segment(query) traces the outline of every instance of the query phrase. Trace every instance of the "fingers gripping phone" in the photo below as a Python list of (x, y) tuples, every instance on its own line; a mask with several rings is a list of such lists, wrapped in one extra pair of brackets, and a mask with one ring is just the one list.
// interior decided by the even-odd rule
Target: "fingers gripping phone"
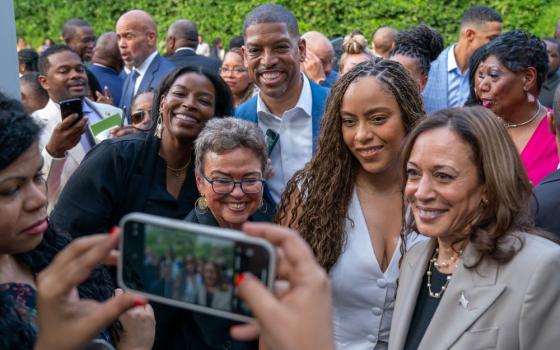
[(258, 278), (271, 289), (276, 269), (276, 252), (272, 245), (263, 239), (247, 236), (237, 231), (196, 224), (139, 213), (131, 213), (121, 220), (120, 260), (118, 266), (118, 282), (123, 289), (139, 293), (151, 300), (182, 308), (239, 321), (247, 322), (254, 319), (249, 309), (237, 296), (235, 282), (241, 273), (250, 273)]
[(82, 104), (82, 100), (79, 98), (72, 98), (74, 99), (69, 99), (60, 101), (59, 106), (60, 104), (61, 114), (62, 120), (75, 113), (78, 114), (78, 118), (76, 122), (82, 118), (83, 116)]

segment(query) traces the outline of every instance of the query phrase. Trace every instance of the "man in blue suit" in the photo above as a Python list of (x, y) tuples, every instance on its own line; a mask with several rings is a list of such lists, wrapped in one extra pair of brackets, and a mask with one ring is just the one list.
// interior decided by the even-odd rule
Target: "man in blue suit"
[(160, 56), (157, 51), (157, 29), (156, 24), (152, 17), (144, 11), (140, 10), (131, 10), (122, 15), (117, 22), (116, 26), (116, 30), (120, 54), (125, 64), (133, 68), (132, 72), (126, 77), (124, 84), (119, 106), (123, 109), (128, 117), (130, 113), (130, 107), (134, 97), (138, 94), (148, 90), (157, 88), (161, 80), (165, 77), (167, 73), (176, 67), (166, 59)]
[(123, 62), (119, 52), (116, 33), (112, 32), (105, 32), (98, 39), (95, 47), (93, 51), (92, 63), (89, 67), (89, 69), (94, 75), (103, 89), (108, 89), (113, 101), (113, 105), (119, 106), (122, 93), (124, 78), (119, 75), (123, 67)]
[(290, 11), (280, 5), (266, 4), (256, 8), (247, 15), (243, 30), (245, 42), (243, 49), (247, 68), (251, 78), (259, 88), (259, 94), (238, 107), (235, 113), (237, 117), (257, 123), (266, 135), (269, 146), (269, 155), (272, 162), (273, 175), (267, 182), (267, 197), (277, 203), (288, 180), (310, 160), (316, 147), (320, 123), (324, 110), (328, 89), (322, 87), (309, 80), (300, 70), (300, 64), (305, 60), (306, 50), (305, 40), (301, 39), (296, 18)]
[(426, 112), (431, 113), (449, 107), (462, 107), (468, 98), (470, 92), (469, 87), (469, 62), (472, 55), (477, 49), (501, 34), (502, 24), (502, 17), (494, 9), (484, 6), (475, 6), (467, 10), (462, 17), (458, 42), (443, 50), (436, 60), (432, 62), (427, 83), (423, 91), (423, 96)]

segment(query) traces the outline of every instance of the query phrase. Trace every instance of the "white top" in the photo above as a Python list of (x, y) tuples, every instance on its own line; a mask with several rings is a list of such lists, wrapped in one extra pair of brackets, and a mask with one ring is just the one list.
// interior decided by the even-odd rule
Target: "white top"
[(136, 72), (140, 75), (138, 77), (136, 80), (134, 88), (134, 94), (136, 94), (142, 81), (142, 80), (146, 73), (150, 65), (158, 53), (157, 50), (156, 50), (146, 58), (144, 62), (138, 67), (135, 67)]
[[(348, 217), (353, 220), (353, 226), (350, 220), (346, 221), (345, 229), (347, 236), (345, 248), (330, 272), (333, 295), (334, 323), (334, 334), (337, 349), (353, 350), (374, 349), (387, 349), (396, 293), (396, 282), (399, 275), (399, 269), (398, 265), (401, 255), (400, 251), (401, 239), (397, 244), (391, 260), (385, 272), (382, 272), (375, 254), (365, 218), (360, 205), (356, 190), (354, 189), (348, 212)], [(426, 238), (414, 235), (415, 239), (407, 243), (408, 250), (413, 244)]]
[(273, 115), (269, 110), (259, 95), (257, 98), (257, 113), (258, 125), (266, 136), (267, 129), (271, 129), (279, 134), (279, 139), (272, 151), (270, 158), (272, 162), (273, 176), (267, 182), (272, 196), (275, 202), (279, 202), (282, 193), (287, 182), (289, 181), (296, 171), (302, 169), (312, 156), (312, 120), (311, 116), (312, 106), (312, 95), (310, 83), (302, 73), (303, 85), (297, 104), (293, 108), (288, 110), (280, 117)]

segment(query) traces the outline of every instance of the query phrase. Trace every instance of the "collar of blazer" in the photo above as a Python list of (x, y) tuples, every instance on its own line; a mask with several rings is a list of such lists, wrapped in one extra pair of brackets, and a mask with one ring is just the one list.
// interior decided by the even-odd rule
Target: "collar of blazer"
[[(505, 285), (497, 283), (499, 265), (485, 258), (476, 269), (468, 269), (462, 264), (456, 269), (420, 344), (420, 349), (450, 348), (459, 338), (494, 302), (505, 290)], [(395, 310), (395, 315), (399, 313), (397, 324), (391, 339), (398, 343), (393, 349), (403, 349), (420, 288), (423, 287), (423, 280), (428, 263), (436, 244), (434, 239), (418, 244), (418, 249), (412, 249), (405, 260), (397, 293), (401, 293), (402, 297), (399, 310)], [(469, 244), (463, 253), (462, 260), (464, 264), (471, 265), (476, 261), (479, 255), (473, 245)], [(465, 305), (460, 302), (463, 296), (469, 302)]]

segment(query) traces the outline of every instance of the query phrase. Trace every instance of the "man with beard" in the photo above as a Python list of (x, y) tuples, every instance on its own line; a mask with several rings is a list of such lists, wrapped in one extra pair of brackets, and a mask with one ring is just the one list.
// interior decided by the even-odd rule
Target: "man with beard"
[[(95, 145), (94, 137), (89, 129), (89, 125), (116, 114), (121, 115), (123, 111), (110, 105), (97, 103), (92, 101), (86, 97), (88, 90), (87, 86), (88, 82), (84, 65), (79, 55), (67, 45), (54, 45), (42, 53), (39, 59), (39, 82), (49, 95), (49, 101), (45, 107), (33, 113), (33, 117), (43, 122), (45, 126), (40, 138), (40, 144), (44, 161), (44, 172), (48, 187), (49, 207), (53, 207), (64, 185), (83, 159), (84, 155)], [(81, 98), (82, 104), (83, 118), (79, 118), (77, 114), (72, 114), (62, 120), (60, 105), (60, 101), (72, 98)]]
[[(62, 37), (65, 43), (77, 53), (84, 63), (89, 63), (93, 56), (93, 51), (96, 40), (95, 34), (91, 26), (87, 21), (79, 19), (70, 19), (64, 23), (62, 31)], [(93, 73), (86, 67), (86, 73), (88, 77), (88, 83), (90, 91), (88, 95), (96, 99), (102, 96), (104, 91)]]
[(272, 162), (273, 175), (267, 182), (266, 197), (274, 202), (278, 202), (285, 185), (290, 178), (310, 160), (316, 147), (320, 122), (323, 114), (328, 91), (307, 78), (299, 69), (306, 57), (306, 42), (300, 36), (297, 20), (291, 12), (282, 6), (271, 4), (266, 4), (256, 8), (249, 13), (245, 20), (243, 31), (245, 42), (243, 49), (246, 64), (250, 77), (260, 89), (259, 94), (238, 107), (235, 113), (237, 117), (257, 123), (267, 137), (269, 144), (269, 156)]

